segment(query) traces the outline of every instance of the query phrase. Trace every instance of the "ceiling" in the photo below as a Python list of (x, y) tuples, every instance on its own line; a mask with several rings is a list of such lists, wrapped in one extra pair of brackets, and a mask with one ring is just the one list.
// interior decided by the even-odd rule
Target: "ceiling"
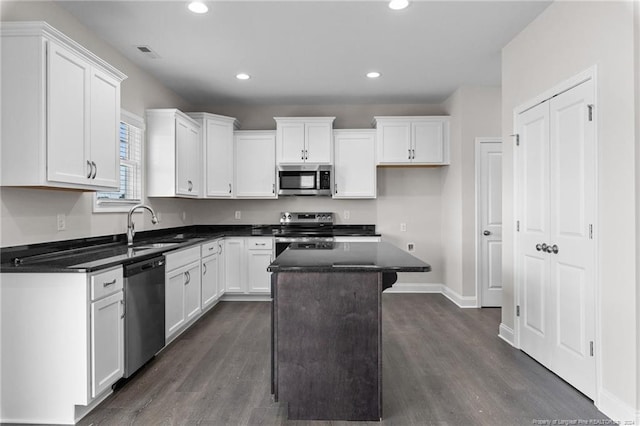
[[(440, 103), (462, 85), (501, 85), (501, 49), (549, 5), (550, 1), (413, 1), (407, 9), (396, 11), (389, 9), (385, 0), (342, 1), (208, 1), (209, 13), (197, 16), (186, 9), (187, 1), (59, 1), (59, 4), (133, 62), (151, 74), (194, 106), (272, 104)], [(158, 57), (154, 58), (137, 50), (138, 45), (149, 46)], [(368, 79), (364, 75), (373, 69), (383, 75), (377, 79)], [(234, 78), (240, 72), (250, 73), (251, 79), (243, 81)]]

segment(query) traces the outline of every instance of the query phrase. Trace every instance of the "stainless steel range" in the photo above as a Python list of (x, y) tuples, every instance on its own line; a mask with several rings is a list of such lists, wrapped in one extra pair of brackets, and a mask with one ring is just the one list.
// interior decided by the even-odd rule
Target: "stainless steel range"
[(333, 235), (334, 214), (331, 212), (282, 212), (280, 216), (280, 228), (273, 231), (275, 237), (276, 247), (276, 256), (280, 255), (289, 245), (293, 249), (302, 249), (309, 248), (320, 249), (324, 248), (329, 249), (333, 247), (334, 238)]

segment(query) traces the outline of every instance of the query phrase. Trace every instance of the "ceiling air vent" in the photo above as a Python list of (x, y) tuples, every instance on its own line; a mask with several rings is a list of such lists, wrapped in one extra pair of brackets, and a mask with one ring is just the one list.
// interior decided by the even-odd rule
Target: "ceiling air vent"
[(140, 46), (135, 46), (138, 50), (146, 56), (150, 58), (155, 59), (159, 58), (160, 56), (148, 46), (144, 45), (138, 45)]

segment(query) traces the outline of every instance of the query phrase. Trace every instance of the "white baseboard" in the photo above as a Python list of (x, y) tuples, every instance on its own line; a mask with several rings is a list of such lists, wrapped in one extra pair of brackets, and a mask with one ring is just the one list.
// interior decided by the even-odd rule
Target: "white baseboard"
[(442, 293), (443, 284), (435, 283), (395, 283), (392, 287), (385, 290), (385, 293)]
[(460, 295), (443, 284), (439, 283), (395, 283), (392, 287), (386, 290), (385, 293), (437, 293), (442, 294), (461, 308), (477, 308), (477, 300), (475, 296), (462, 296)]
[(515, 347), (515, 341), (514, 330), (502, 323), (501, 323), (499, 327), (499, 332), (498, 337), (499, 337), (506, 342), (512, 346)]
[(477, 308), (477, 298), (474, 296), (462, 296), (453, 290), (446, 286), (442, 286), (442, 294), (446, 297), (452, 301), (461, 308)]
[(605, 389), (600, 389), (599, 394), (598, 402), (596, 406), (599, 410), (611, 419), (617, 421), (624, 425), (640, 425), (640, 412), (636, 410), (633, 406), (629, 405)]
[(271, 301), (271, 297), (270, 294), (260, 295), (255, 295), (233, 294), (228, 294), (226, 293), (221, 297), (220, 301)]

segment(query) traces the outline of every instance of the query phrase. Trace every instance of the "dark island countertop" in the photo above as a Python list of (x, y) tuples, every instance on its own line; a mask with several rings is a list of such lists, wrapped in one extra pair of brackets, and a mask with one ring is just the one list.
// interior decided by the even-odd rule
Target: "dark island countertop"
[(348, 243), (334, 243), (331, 248), (316, 249), (289, 247), (269, 265), (268, 270), (272, 272), (382, 272), (428, 272), (432, 269), (430, 265), (389, 243), (383, 242), (352, 242)]

